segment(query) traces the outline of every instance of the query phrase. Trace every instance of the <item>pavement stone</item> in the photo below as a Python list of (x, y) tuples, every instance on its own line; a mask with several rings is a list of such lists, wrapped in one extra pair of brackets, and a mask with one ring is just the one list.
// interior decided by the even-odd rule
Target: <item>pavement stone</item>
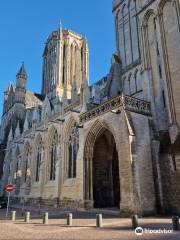
[[(77, 212), (73, 219), (73, 226), (70, 227), (66, 225), (66, 214), (62, 214), (55, 218), (49, 219), (48, 225), (43, 225), (39, 215), (38, 216), (37, 212), (31, 214), (31, 218), (30, 223), (25, 223), (20, 211), (16, 208), (18, 217), (16, 221), (14, 222), (5, 219), (5, 209), (0, 209), (0, 240), (57, 240), (124, 240), (180, 240), (180, 232), (164, 233), (145, 233), (141, 236), (137, 236), (134, 231), (131, 227), (131, 218), (123, 218), (107, 216), (103, 216), (103, 228), (96, 228), (96, 223), (95, 214), (94, 217), (84, 212)], [(143, 229), (147, 228), (154, 230), (162, 229), (170, 230), (172, 229), (171, 218), (139, 218), (139, 224)]]

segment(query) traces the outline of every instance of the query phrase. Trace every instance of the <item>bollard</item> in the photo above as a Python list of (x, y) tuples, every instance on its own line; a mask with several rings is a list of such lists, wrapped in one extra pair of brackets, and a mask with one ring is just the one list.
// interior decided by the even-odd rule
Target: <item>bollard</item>
[(14, 221), (16, 220), (16, 211), (12, 211), (12, 216), (11, 220)]
[(173, 230), (176, 231), (180, 231), (180, 227), (179, 218), (178, 216), (172, 216), (172, 220)]
[(48, 212), (45, 212), (43, 215), (43, 224), (48, 224)]
[(39, 202), (38, 207), (38, 214), (41, 214), (41, 207)]
[(135, 229), (138, 227), (138, 215), (133, 215), (132, 218), (132, 228)]
[(26, 212), (25, 214), (25, 218), (24, 221), (28, 223), (29, 223), (30, 219), (30, 212)]
[(21, 210), (21, 215), (24, 216), (24, 200), (23, 203)]
[(72, 213), (68, 213), (70, 214), (67, 214), (67, 224), (68, 226), (72, 226)]
[(102, 214), (97, 214), (96, 217), (96, 227), (102, 227)]

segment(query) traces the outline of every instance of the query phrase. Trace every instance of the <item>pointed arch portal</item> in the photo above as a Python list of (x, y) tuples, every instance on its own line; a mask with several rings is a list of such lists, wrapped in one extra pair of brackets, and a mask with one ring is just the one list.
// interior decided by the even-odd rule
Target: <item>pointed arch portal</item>
[(119, 167), (119, 163), (115, 140), (113, 135), (110, 130), (105, 127), (100, 123), (98, 121), (93, 127), (91, 131), (90, 131), (86, 140), (85, 149), (85, 168), (84, 183), (85, 181), (84, 190), (84, 198), (87, 205), (88, 201), (91, 207), (99, 208), (118, 207), (119, 209), (120, 203), (120, 188)]

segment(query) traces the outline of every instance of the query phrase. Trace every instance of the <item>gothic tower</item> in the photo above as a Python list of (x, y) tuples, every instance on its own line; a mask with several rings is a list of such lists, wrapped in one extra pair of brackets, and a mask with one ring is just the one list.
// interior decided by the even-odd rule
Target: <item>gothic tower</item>
[(19, 120), (21, 127), (23, 124), (25, 113), (25, 109), (26, 87), (27, 75), (25, 69), (24, 64), (22, 64), (16, 76), (16, 84), (15, 88), (11, 82), (4, 94), (4, 102), (3, 111), (2, 122), (2, 126), (0, 134), (0, 139), (4, 141), (6, 144), (7, 138), (11, 128), (15, 129)]
[(24, 104), (25, 102), (25, 97), (26, 87), (27, 75), (25, 70), (24, 63), (22, 63), (22, 64), (19, 71), (16, 76), (16, 83), (15, 98), (15, 102), (17, 103)]
[(24, 63), (22, 63), (22, 64), (19, 71), (16, 76), (16, 80), (15, 97), (14, 106), (16, 114), (17, 119), (23, 120), (24, 119), (25, 109), (25, 105), (26, 87), (27, 76), (26, 71), (24, 65)]
[(55, 31), (48, 37), (43, 56), (43, 75), (42, 94), (48, 96), (48, 98), (56, 103), (56, 101), (63, 101), (64, 95), (70, 101), (71, 101), (74, 90), (78, 96), (79, 95), (82, 87), (88, 80), (88, 66), (87, 62), (88, 54), (88, 49), (86, 40), (82, 36), (67, 29), (63, 30), (60, 23), (58, 31)]

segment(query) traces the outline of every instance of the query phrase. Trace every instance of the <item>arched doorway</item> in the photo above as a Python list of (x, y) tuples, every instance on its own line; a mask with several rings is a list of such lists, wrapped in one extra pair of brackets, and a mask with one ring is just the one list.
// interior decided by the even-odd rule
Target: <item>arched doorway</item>
[(84, 204), (85, 208), (91, 208), (95, 207), (99, 208), (112, 207), (116, 207), (120, 208), (121, 194), (120, 184), (119, 167), (119, 161), (118, 156), (115, 139), (112, 133), (109, 129), (109, 127), (97, 120), (92, 126), (87, 135), (84, 147)]
[(119, 170), (118, 156), (116, 146), (114, 138), (112, 134), (109, 130), (104, 129), (101, 133), (96, 139), (94, 144), (93, 151), (92, 168), (93, 172), (92, 177), (93, 175), (93, 195), (94, 207), (97, 208), (115, 207), (119, 207), (120, 199), (120, 193)]

